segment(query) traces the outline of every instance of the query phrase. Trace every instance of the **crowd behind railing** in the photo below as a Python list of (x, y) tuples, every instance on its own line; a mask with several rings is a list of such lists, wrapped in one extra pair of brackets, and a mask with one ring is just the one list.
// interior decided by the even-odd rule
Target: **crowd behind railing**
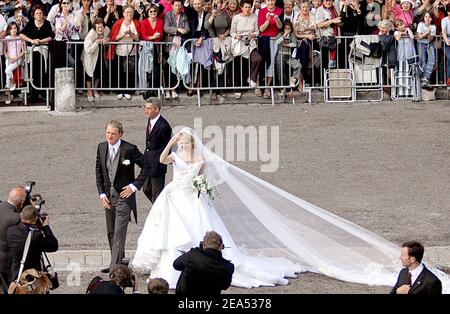
[[(226, 96), (226, 91), (232, 91), (236, 99), (241, 98), (243, 89), (252, 89), (257, 96), (271, 98), (275, 87), (285, 94), (287, 89), (299, 89), (324, 85), (324, 69), (348, 69), (351, 49), (355, 36), (374, 35), (377, 39), (357, 43), (362, 54), (367, 48), (367, 55), (380, 56), (379, 68), (398, 69), (399, 64), (417, 56), (419, 82), (422, 87), (450, 86), (450, 0), (399, 0), (335, 0), (313, 1), (290, 0), (161, 0), (157, 3), (140, 0), (68, 0), (52, 1), (32, 0), (12, 1), (0, 2), (0, 17), (2, 65), (1, 88), (6, 94), (8, 103), (27, 78), (31, 81), (31, 102), (38, 102), (45, 98), (43, 92), (54, 86), (54, 69), (67, 66), (75, 68), (77, 91), (81, 94), (86, 90), (89, 103), (100, 97), (99, 90), (115, 92), (118, 99), (128, 100), (142, 92), (146, 97), (161, 93), (165, 99), (176, 99), (180, 91), (185, 90), (189, 96), (202, 90), (209, 90), (213, 100)], [(385, 72), (378, 83), (383, 86), (388, 84), (388, 76)]]

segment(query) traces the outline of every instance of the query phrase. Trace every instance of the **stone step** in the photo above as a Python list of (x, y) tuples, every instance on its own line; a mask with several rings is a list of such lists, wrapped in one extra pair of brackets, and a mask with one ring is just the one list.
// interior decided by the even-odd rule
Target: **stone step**
[[(206, 105), (221, 105), (225, 104), (229, 105), (238, 104), (253, 104), (272, 105), (272, 98), (266, 99), (255, 95), (253, 90), (243, 91), (240, 99), (236, 99), (233, 91), (226, 92), (226, 98), (218, 96), (218, 100), (212, 100), (209, 92), (202, 92), (200, 99), (201, 106)], [(93, 103), (88, 102), (86, 96), (77, 96), (77, 106), (84, 108), (100, 108), (123, 107), (132, 107), (141, 106), (144, 102), (142, 95), (135, 96), (130, 100), (123, 99), (119, 101), (115, 95), (104, 94), (101, 98), (95, 99)], [(274, 99), (274, 104), (303, 104), (308, 102), (308, 95), (305, 93), (294, 92), (288, 91), (283, 98), (279, 90), (275, 90)], [(196, 93), (189, 98), (185, 92), (179, 93), (179, 98), (174, 100), (162, 100), (163, 106), (198, 106), (198, 98)], [(381, 98), (381, 91), (365, 91), (363, 92), (357, 92), (357, 98), (355, 103), (377, 100)], [(324, 103), (324, 95), (322, 90), (314, 90), (312, 93), (312, 104)], [(447, 99), (449, 94), (445, 88), (436, 89), (436, 99), (441, 100)], [(390, 101), (390, 94), (385, 92), (383, 96), (383, 101)], [(349, 102), (344, 100), (345, 104)]]
[[(109, 266), (110, 258), (110, 250), (60, 250), (57, 252), (47, 254), (51, 262), (57, 271), (70, 271), (76, 268), (77, 270), (84, 271), (96, 271)], [(439, 247), (426, 247), (425, 254), (423, 260), (426, 264), (432, 264), (437, 266), (440, 268), (450, 268), (450, 246), (441, 246)], [(132, 260), (136, 250), (126, 250), (125, 256), (131, 260)]]

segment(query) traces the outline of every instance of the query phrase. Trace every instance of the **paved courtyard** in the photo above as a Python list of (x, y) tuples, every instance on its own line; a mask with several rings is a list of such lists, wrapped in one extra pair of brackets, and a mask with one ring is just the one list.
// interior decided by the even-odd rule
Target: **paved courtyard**
[[(215, 125), (225, 130), (225, 126), (279, 126), (279, 168), (274, 172), (259, 172), (262, 162), (233, 162), (238, 166), (305, 200), (343, 217), (372, 231), (398, 245), (407, 240), (418, 239), (427, 247), (427, 261), (443, 266), (450, 266), (449, 240), (450, 166), (448, 162), (450, 153), (450, 104), (444, 101), (424, 103), (394, 102), (367, 104), (323, 104), (311, 106), (305, 104), (269, 106), (253, 104), (204, 106), (200, 108), (193, 106), (164, 107), (162, 113), (173, 126), (184, 125), (193, 126), (194, 120), (201, 118), (203, 126)], [(107, 243), (104, 213), (97, 195), (95, 181), (95, 155), (98, 142), (104, 140), (104, 126), (109, 119), (121, 120), (125, 128), (124, 139), (144, 148), (146, 120), (141, 107), (93, 109), (89, 114), (77, 116), (54, 116), (44, 112), (0, 112), (1, 148), (0, 199), (5, 200), (8, 192), (13, 186), (32, 180), (37, 182), (34, 191), (42, 194), (46, 200), (45, 211), (49, 213), (51, 226), (60, 242), (60, 252), (52, 257), (62, 271), (68, 262), (78, 262), (82, 268), (81, 282), (71, 280), (73, 273), (64, 271), (60, 274), (69, 278), (57, 293), (83, 293), (88, 282), (107, 261)], [(302, 274), (285, 287), (246, 289), (231, 288), (228, 292), (241, 293), (387, 293), (390, 287), (375, 287), (346, 283), (320, 275)], [(138, 193), (138, 224), (130, 223), (126, 247), (132, 254), (150, 206), (143, 194)], [(166, 181), (172, 177), (170, 170)]]

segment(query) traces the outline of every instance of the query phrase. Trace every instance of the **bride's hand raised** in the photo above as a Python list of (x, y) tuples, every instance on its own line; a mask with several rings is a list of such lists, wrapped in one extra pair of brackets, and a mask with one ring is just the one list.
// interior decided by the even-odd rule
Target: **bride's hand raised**
[(175, 135), (170, 139), (169, 143), (170, 145), (174, 145), (176, 143), (181, 139), (183, 135), (182, 133), (179, 133)]

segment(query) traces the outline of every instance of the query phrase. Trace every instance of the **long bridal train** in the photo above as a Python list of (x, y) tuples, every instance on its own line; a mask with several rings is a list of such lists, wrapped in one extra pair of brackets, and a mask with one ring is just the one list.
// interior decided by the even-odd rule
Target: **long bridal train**
[[(364, 284), (394, 286), (401, 266), (399, 258), (400, 248), (387, 240), (355, 224), (305, 201), (226, 162), (203, 145), (191, 129), (185, 128), (181, 131), (193, 137), (196, 151), (205, 159), (188, 165), (177, 153), (172, 153), (173, 162), (173, 181), (168, 184), (154, 203), (138, 241), (138, 247), (132, 264), (136, 269), (151, 271), (151, 277), (161, 277), (167, 280), (171, 288), (175, 287), (179, 274), (172, 266), (173, 260), (185, 251), (198, 244), (207, 230), (214, 230), (221, 234), (227, 247), (223, 251), (224, 257), (231, 260), (235, 265), (232, 285), (249, 288), (265, 285), (288, 284), (286, 277), (296, 277), (297, 272), (312, 271), (345, 281)], [(198, 196), (191, 186), (192, 179), (198, 174), (203, 165), (206, 177), (216, 186), (217, 196), (213, 201), (202, 195)], [(450, 291), (449, 275), (427, 265), (442, 281), (444, 294)]]

